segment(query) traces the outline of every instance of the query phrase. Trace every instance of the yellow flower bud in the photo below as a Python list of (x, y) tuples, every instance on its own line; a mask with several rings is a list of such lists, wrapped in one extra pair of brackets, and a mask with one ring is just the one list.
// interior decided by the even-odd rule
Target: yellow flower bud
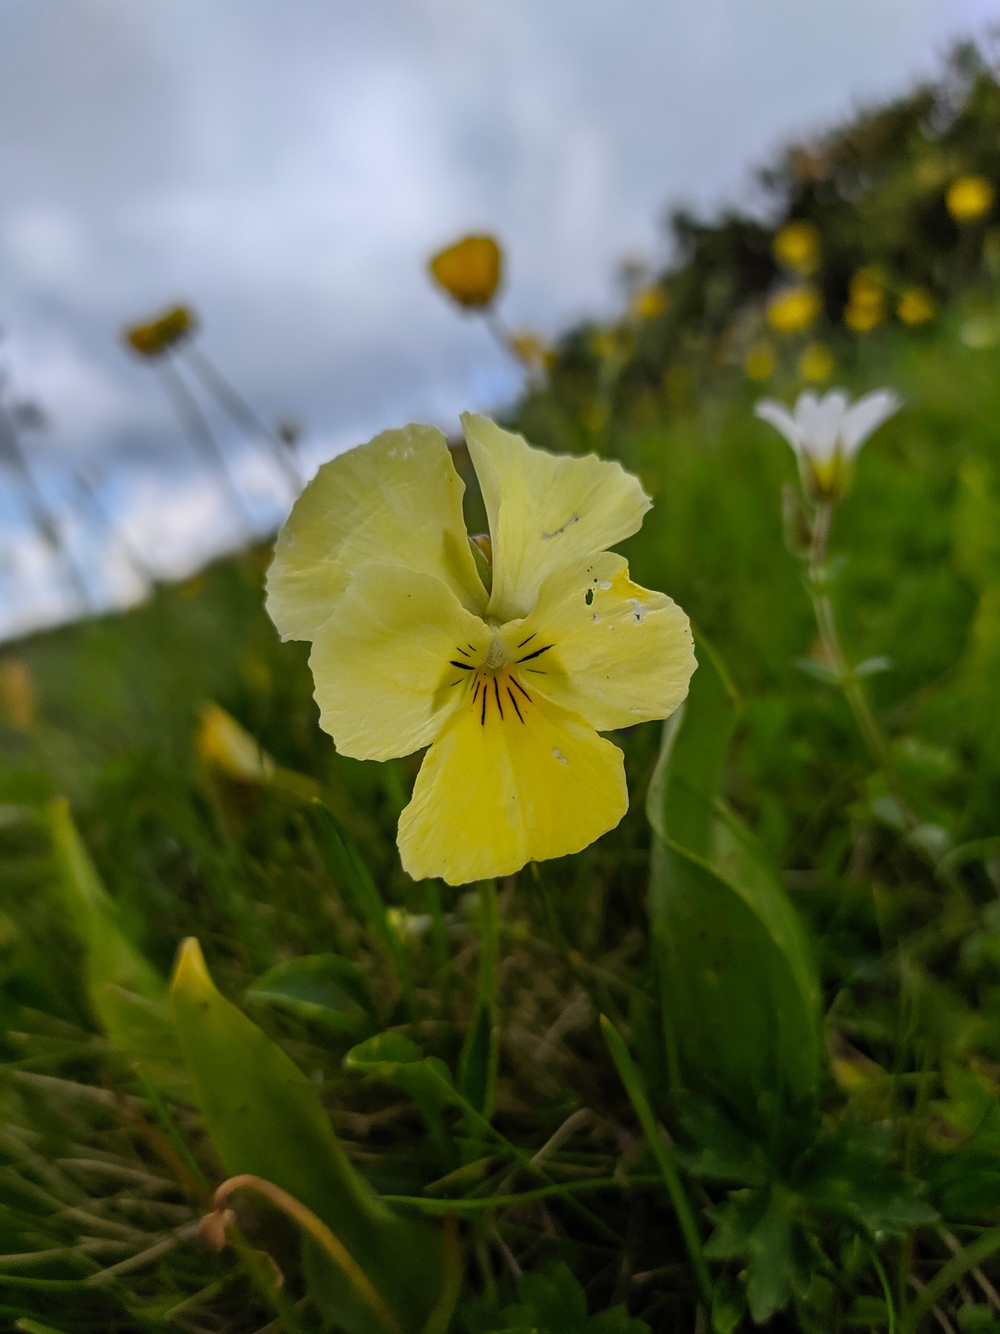
[(804, 349), (798, 360), (798, 367), (800, 375), (807, 381), (820, 382), (829, 378), (835, 367), (835, 359), (830, 349), (826, 344), (819, 342), (812, 342)]
[(759, 382), (768, 379), (774, 373), (776, 366), (776, 358), (774, 346), (768, 341), (760, 341), (752, 345), (747, 352), (744, 363), (744, 370), (748, 379)]
[(916, 326), (930, 321), (936, 313), (936, 303), (931, 293), (924, 287), (914, 286), (906, 289), (901, 293), (897, 306), (897, 314), (901, 321), (910, 326)]
[(814, 324), (823, 309), (820, 296), (816, 289), (808, 285), (802, 285), (785, 290), (774, 297), (769, 304), (767, 310), (767, 319), (772, 328), (780, 334), (793, 334), (803, 332)]
[(197, 331), (197, 318), (191, 308), (183, 305), (176, 305), (166, 310), (152, 320), (126, 327), (122, 336), (137, 354), (146, 358), (156, 358), (187, 337), (191, 336)]
[(203, 708), (195, 740), (196, 753), (203, 764), (220, 772), (231, 779), (244, 784), (259, 785), (269, 783), (274, 778), (276, 766), (252, 735), (245, 730), (234, 718), (216, 704), (209, 702)]
[(529, 369), (547, 370), (555, 361), (557, 355), (538, 335), (529, 332), (512, 335), (509, 342), (510, 351)]
[(469, 235), (433, 256), (429, 262), (429, 270), (433, 278), (455, 300), (466, 309), (481, 309), (490, 305), (501, 280), (502, 254), (497, 242), (488, 235)]
[(632, 296), (629, 303), (629, 313), (635, 319), (641, 321), (650, 321), (656, 318), (666, 310), (668, 303), (666, 292), (660, 287), (651, 287), (637, 290)]
[(805, 276), (812, 274), (818, 269), (820, 260), (821, 240), (819, 229), (812, 223), (804, 220), (795, 220), (783, 227), (776, 235), (773, 244), (773, 253), (778, 263), (784, 267)]
[(971, 175), (959, 177), (948, 189), (945, 196), (946, 206), (953, 219), (959, 223), (969, 223), (977, 221), (988, 213), (994, 204), (995, 190), (991, 182), (982, 176)]

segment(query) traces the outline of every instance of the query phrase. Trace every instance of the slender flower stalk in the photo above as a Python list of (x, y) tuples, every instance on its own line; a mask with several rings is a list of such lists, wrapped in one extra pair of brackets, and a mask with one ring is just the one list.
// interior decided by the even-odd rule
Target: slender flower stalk
[(785, 438), (796, 453), (803, 490), (812, 507), (806, 521), (808, 540), (804, 547), (796, 544), (795, 553), (806, 562), (806, 581), (827, 668), (845, 696), (863, 740), (912, 828), (918, 823), (901, 796), (890, 745), (871, 708), (858, 668), (849, 663), (841, 642), (830, 593), (831, 577), (828, 561), (828, 545), (834, 509), (849, 488), (855, 456), (870, 435), (902, 406), (899, 397), (885, 388), (862, 397), (853, 404), (842, 390), (833, 390), (820, 400), (810, 391), (800, 395), (792, 412), (774, 400), (764, 400), (756, 406), (756, 415), (773, 425)]

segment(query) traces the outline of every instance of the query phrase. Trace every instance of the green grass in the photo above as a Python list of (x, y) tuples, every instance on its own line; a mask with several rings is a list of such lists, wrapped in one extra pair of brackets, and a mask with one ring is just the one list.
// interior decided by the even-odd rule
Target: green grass
[[(66, 794), (125, 933), (165, 978), (180, 939), (197, 934), (219, 986), (281, 1044), (319, 1089), (349, 1155), (381, 1194), (438, 1201), (427, 1185), (466, 1164), (444, 1195), (458, 1194), (468, 1255), (461, 1317), (470, 1329), (502, 1328), (488, 1311), (516, 1301), (511, 1262), (543, 1274), (564, 1261), (583, 1283), (592, 1312), (623, 1302), (656, 1329), (690, 1329), (698, 1291), (665, 1190), (596, 1023), (603, 1011), (626, 1035), (657, 1112), (678, 1140), (699, 1231), (735, 1183), (699, 1174), (697, 1131), (665, 1081), (647, 905), (649, 834), (641, 805), (660, 740), (655, 724), (623, 736), (633, 807), (620, 828), (583, 853), (499, 886), (496, 996), (500, 1057), (493, 1131), (446, 1109), (438, 1144), (404, 1090), (344, 1071), (341, 1057), (360, 1038), (392, 1028), (455, 1071), (478, 1001), (479, 901), (474, 893), (410, 883), (398, 866), (393, 826), (416, 770), (413, 759), (382, 766), (343, 760), (319, 729), (302, 645), (280, 645), (261, 606), (265, 549), (227, 559), (133, 611), (35, 637), (10, 650), (29, 665), (38, 711), (32, 727), (0, 736), (0, 956), (7, 1035), (3, 1093), (0, 1309), (64, 1329), (261, 1329), (275, 1312), (231, 1249), (218, 1258), (185, 1232), (164, 1254), (95, 1285), (86, 1276), (167, 1239), (202, 1212), (191, 1169), (213, 1184), (223, 1176), (188, 1100), (154, 1097), (101, 1035), (87, 995), (79, 945), (63, 912), (42, 807)], [(613, 416), (604, 445), (645, 478), (656, 506), (626, 550), (639, 581), (670, 592), (717, 647), (743, 702), (724, 772), (724, 796), (758, 834), (787, 887), (819, 964), (831, 1067), (821, 1077), (816, 1135), (843, 1154), (876, 1152), (887, 1199), (913, 1199), (914, 1220), (862, 1238), (800, 1185), (788, 1187), (803, 1245), (816, 1251), (776, 1328), (834, 1329), (886, 1319), (877, 1256), (899, 1306), (951, 1259), (942, 1228), (964, 1244), (1000, 1218), (1000, 1101), (1000, 929), (993, 845), (971, 850), (950, 886), (884, 815), (883, 790), (841, 695), (795, 667), (816, 638), (800, 567), (782, 543), (780, 487), (795, 480), (791, 450), (752, 414), (753, 394), (736, 375), (722, 376), (709, 400), (682, 411), (655, 401)], [(834, 598), (851, 659), (888, 654), (893, 668), (869, 682), (911, 807), (955, 850), (999, 835), (1000, 756), (995, 685), (1000, 649), (1000, 354), (966, 348), (947, 319), (931, 337), (875, 336), (850, 375), (856, 390), (891, 383), (907, 405), (863, 450), (852, 491), (836, 516), (832, 548), (843, 559)], [(405, 949), (416, 985), (410, 1010), (382, 936), (327, 857), (307, 806), (277, 788), (234, 783), (200, 764), (192, 739), (206, 699), (223, 705), (283, 766), (314, 778), (361, 852), (385, 901), (415, 916)], [(372, 1012), (349, 1031), (325, 1016), (245, 997), (254, 979), (285, 961), (322, 953), (354, 960), (373, 997)], [(258, 1208), (242, 1218), (251, 1244), (275, 1256), (293, 1304), (305, 1290), (291, 1230)], [(737, 1243), (711, 1264), (720, 1313), (747, 1268)], [(524, 403), (522, 422), (538, 444), (580, 447), (542, 426), (539, 399)], [(974, 1279), (939, 1294), (946, 1311), (987, 1302)], [(522, 1164), (575, 1114), (542, 1177)], [(772, 1178), (792, 1150), (787, 1125), (769, 1149)], [(472, 1205), (499, 1191), (526, 1195), (518, 1208)], [(314, 1304), (285, 1319), (316, 1329)], [(752, 1115), (740, 1134), (763, 1140)]]

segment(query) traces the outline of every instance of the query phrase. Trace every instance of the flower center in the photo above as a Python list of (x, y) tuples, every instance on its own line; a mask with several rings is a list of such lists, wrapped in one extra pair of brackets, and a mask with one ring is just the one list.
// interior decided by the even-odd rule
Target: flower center
[(494, 634), (482, 663), (482, 669), (491, 672), (496, 672), (504, 667), (509, 659), (508, 651), (500, 636)]
[(499, 634), (495, 634), (477, 666), (472, 645), (456, 647), (456, 657), (449, 660), (449, 665), (459, 670), (459, 678), (448, 683), (450, 687), (464, 686), (470, 704), (479, 714), (480, 722), (485, 726), (489, 716), (502, 723), (514, 719), (524, 724), (524, 706), (533, 702), (533, 698), (520, 679), (520, 674), (547, 675), (545, 666), (537, 661), (555, 646), (551, 643), (539, 644), (536, 632), (511, 648)]

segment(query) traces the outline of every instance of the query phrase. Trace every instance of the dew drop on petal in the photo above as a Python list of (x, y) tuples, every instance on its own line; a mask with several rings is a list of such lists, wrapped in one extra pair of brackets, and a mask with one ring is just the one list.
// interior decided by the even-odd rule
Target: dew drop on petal
[(553, 757), (557, 759), (561, 764), (565, 765), (568, 763), (567, 759), (558, 748), (554, 748), (552, 752)]

